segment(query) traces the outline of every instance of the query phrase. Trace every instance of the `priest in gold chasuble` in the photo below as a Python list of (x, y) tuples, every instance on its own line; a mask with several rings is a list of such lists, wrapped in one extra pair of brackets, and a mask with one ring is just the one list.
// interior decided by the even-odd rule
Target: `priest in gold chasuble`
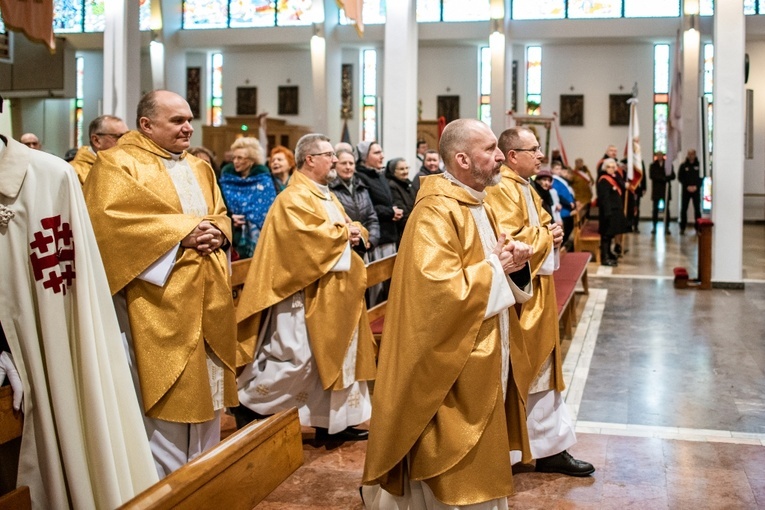
[(502, 156), (492, 132), (483, 122), (463, 118), (447, 125), (441, 137), (440, 152), (447, 168), (443, 175), (424, 178), (395, 263), (380, 350), (362, 492), (367, 509), (428, 508), (451, 508), (472, 505), (471, 509), (507, 509), (507, 497), (513, 493), (510, 453), (511, 445), (523, 445), (524, 419), (518, 420), (521, 402), (511, 378), (511, 338), (521, 333), (511, 320), (512, 304), (529, 299), (530, 279), (527, 262), (532, 249), (524, 243), (510, 241), (498, 228), (493, 211), (484, 203), (484, 188), (497, 184)]
[(517, 239), (534, 246), (534, 253), (530, 262), (534, 295), (522, 307), (520, 315), (521, 336), (512, 338), (518, 350), (523, 353), (523, 364), (516, 366), (517, 358), (511, 357), (515, 382), (524, 402), (531, 457), (525, 456), (519, 451), (513, 451), (513, 462), (537, 460), (537, 470), (542, 471), (553, 471), (575, 476), (585, 476), (595, 471), (591, 464), (574, 459), (565, 451), (577, 442), (572, 421), (561, 395), (564, 390), (558, 316), (553, 275), (559, 264), (558, 251), (564, 235), (560, 226), (551, 222), (549, 214), (543, 209), (539, 195), (530, 186), (529, 180), (538, 170), (543, 156), (534, 133), (525, 127), (509, 128), (500, 135), (498, 144), (506, 158), (501, 170), (502, 178), (499, 185), (490, 189), (486, 200), (496, 213), (500, 230)]
[(145, 424), (160, 477), (167, 474), (219, 441), (219, 421), (222, 407), (237, 405), (235, 378), (236, 326), (229, 279), (229, 262), (224, 250), (230, 243), (231, 225), (210, 165), (186, 153), (192, 131), (192, 116), (185, 99), (169, 91), (154, 91), (144, 96), (138, 104), (138, 129), (123, 136), (116, 147), (101, 152), (83, 188), (120, 322), (130, 353), (134, 379), (145, 416)]
[(240, 346), (237, 363), (245, 367), (238, 377), (240, 408), (235, 412), (239, 427), (250, 420), (295, 406), (303, 425), (317, 427), (317, 435), (331, 434), (343, 439), (364, 439), (367, 432), (353, 427), (369, 419), (371, 411), (367, 382), (375, 377), (374, 342), (368, 321), (365, 304), (366, 272), (363, 261), (350, 247), (365, 240), (368, 234), (359, 223), (351, 223), (338, 200), (330, 193), (328, 185), (336, 176), (334, 166), (337, 160), (328, 138), (317, 133), (300, 138), (295, 150), (298, 169), (283, 192), (278, 195), (267, 216), (237, 308)]

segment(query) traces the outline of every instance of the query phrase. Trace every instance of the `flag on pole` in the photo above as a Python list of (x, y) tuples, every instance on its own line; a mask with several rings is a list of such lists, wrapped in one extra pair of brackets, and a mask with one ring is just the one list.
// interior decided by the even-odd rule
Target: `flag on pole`
[(0, 0), (0, 12), (6, 27), (12, 30), (24, 33), (30, 41), (45, 44), (51, 52), (55, 53), (55, 39), (53, 31), (53, 19), (54, 9), (53, 0)]
[(363, 15), (363, 0), (336, 0), (336, 3), (340, 9), (343, 9), (346, 17), (354, 21), (356, 29), (359, 35), (362, 36), (364, 32)]
[(348, 126), (347, 120), (344, 120), (344, 123), (341, 136), (341, 142), (352, 144)]
[(557, 143), (563, 165), (567, 168), (570, 168), (568, 161), (567, 155), (562, 139), (560, 135), (559, 126), (559, 120), (557, 112), (553, 113), (554, 119), (554, 129)]
[(642, 155), (640, 145), (640, 133), (637, 112), (638, 98), (632, 97), (627, 102), (630, 108), (629, 127), (627, 145), (627, 165), (626, 174), (627, 180), (636, 186), (639, 185), (643, 177)]
[(667, 135), (667, 147), (665, 165), (665, 173), (668, 177), (672, 174), (674, 161), (680, 153), (681, 149), (682, 121), (682, 71), (680, 34), (679, 30), (675, 41), (674, 61), (674, 69), (670, 85), (669, 104)]

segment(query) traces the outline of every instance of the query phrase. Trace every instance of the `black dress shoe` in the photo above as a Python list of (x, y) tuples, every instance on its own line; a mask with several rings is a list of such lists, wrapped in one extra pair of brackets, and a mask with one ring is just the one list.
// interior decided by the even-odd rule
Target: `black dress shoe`
[(558, 473), (570, 476), (577, 476), (581, 477), (591, 475), (595, 470), (594, 466), (590, 463), (573, 458), (568, 452), (564, 450), (558, 454), (548, 457), (536, 460), (536, 472)]
[(369, 434), (367, 430), (360, 429), (353, 427), (349, 427), (339, 433), (329, 434), (326, 428), (315, 427), (316, 433), (315, 438), (316, 440), (331, 441), (353, 441), (366, 440)]
[(614, 267), (618, 266), (618, 263), (616, 259), (609, 258), (605, 258), (607, 259), (601, 260), (601, 265), (605, 266)]

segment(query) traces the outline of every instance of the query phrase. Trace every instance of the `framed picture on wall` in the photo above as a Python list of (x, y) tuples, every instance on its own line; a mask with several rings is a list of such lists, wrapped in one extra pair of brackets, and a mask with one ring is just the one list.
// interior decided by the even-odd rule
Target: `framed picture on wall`
[(236, 111), (237, 115), (257, 115), (257, 87), (237, 87)]
[(583, 126), (584, 104), (584, 95), (560, 95), (560, 126)]
[(629, 126), (630, 108), (627, 102), (633, 96), (630, 94), (611, 94), (609, 97), (609, 126)]
[(352, 79), (353, 75), (353, 64), (342, 64), (341, 71), (341, 118), (347, 120), (353, 118), (353, 83)]
[(298, 115), (298, 95), (299, 91), (298, 86), (278, 86), (278, 115)]
[(201, 95), (201, 67), (187, 67), (187, 81), (186, 92), (187, 96), (186, 98), (192, 113), (193, 119), (199, 119), (201, 113), (200, 109)]
[(453, 120), (460, 118), (460, 96), (437, 96), (437, 117), (439, 118), (443, 116), (445, 119), (447, 124)]

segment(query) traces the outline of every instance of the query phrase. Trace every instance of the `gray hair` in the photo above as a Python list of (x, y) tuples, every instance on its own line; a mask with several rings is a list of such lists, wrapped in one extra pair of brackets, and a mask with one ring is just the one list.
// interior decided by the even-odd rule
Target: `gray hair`
[(307, 156), (319, 149), (318, 148), (318, 144), (323, 141), (330, 142), (330, 139), (325, 135), (317, 133), (303, 135), (298, 141), (295, 150), (295, 155), (296, 165), (298, 169), (301, 169), (305, 162)]

